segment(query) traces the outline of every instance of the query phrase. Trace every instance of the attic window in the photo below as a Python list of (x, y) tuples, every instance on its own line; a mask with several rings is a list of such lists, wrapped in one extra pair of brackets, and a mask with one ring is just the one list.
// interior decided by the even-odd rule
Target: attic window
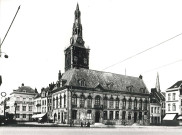
[(133, 85), (129, 86), (126, 87), (129, 92), (133, 92)]
[(114, 83), (113, 82), (109, 82), (105, 85), (107, 85), (107, 87), (111, 89), (112, 88), (113, 88)]
[(23, 90), (24, 93), (26, 93), (26, 90)]
[(175, 86), (175, 88), (179, 86), (175, 85), (174, 88)]
[(84, 86), (86, 86), (85, 81), (84, 79), (80, 79), (79, 81), (78, 79), (78, 84), (83, 87)]
[(146, 93), (145, 88), (140, 88), (140, 93)]

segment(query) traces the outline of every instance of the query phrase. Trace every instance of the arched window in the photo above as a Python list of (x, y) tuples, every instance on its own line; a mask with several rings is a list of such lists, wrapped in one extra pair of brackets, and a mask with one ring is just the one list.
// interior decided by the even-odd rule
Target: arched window
[(98, 94), (95, 98), (95, 105), (98, 106), (100, 105), (100, 96)]
[(129, 104), (128, 105), (128, 109), (131, 109), (132, 107), (132, 101), (131, 96), (129, 100), (128, 99)]
[(89, 108), (92, 108), (92, 98), (90, 94), (88, 97), (87, 107)]
[(80, 97), (80, 107), (83, 108), (84, 108), (85, 102), (85, 96), (82, 94)]
[(72, 97), (72, 105), (73, 107), (77, 107), (77, 95), (75, 93)]
[(172, 107), (173, 111), (176, 111), (176, 104), (174, 103), (173, 102)]
[(119, 109), (119, 98), (117, 96), (115, 104), (116, 109)]
[(113, 102), (113, 98), (112, 95), (109, 101), (109, 107), (110, 109), (114, 108), (113, 104), (114, 100)]
[(107, 108), (107, 101), (108, 99), (106, 95), (105, 96), (103, 100), (103, 107), (106, 108)]

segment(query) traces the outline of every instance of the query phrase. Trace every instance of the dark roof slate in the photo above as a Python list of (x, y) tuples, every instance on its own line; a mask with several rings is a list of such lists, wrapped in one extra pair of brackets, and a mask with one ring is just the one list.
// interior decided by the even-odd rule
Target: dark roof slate
[(182, 84), (182, 80), (177, 82), (169, 88), (167, 89), (171, 89), (180, 87)]
[(129, 91), (126, 88), (131, 86), (133, 92), (142, 93), (141, 88), (146, 90), (144, 92), (149, 94), (149, 92), (146, 87), (146, 86), (143, 81), (143, 80), (137, 77), (134, 77), (117, 74), (108, 72), (99, 71), (87, 69), (82, 68), (78, 69), (74, 69), (76, 68), (72, 69), (71, 69), (65, 72), (62, 77), (62, 80), (66, 80), (65, 86), (79, 86), (79, 80), (85, 80), (85, 87), (90, 88), (96, 88), (97, 86), (101, 86), (103, 89), (108, 90)]

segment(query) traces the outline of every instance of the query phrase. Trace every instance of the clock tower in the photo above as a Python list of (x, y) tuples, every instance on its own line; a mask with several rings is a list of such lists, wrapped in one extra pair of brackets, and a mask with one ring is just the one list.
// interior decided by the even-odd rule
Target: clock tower
[(81, 13), (79, 9), (79, 6), (78, 3), (74, 14), (75, 16), (72, 32), (72, 37), (70, 39), (70, 46), (66, 49), (65, 50), (65, 71), (66, 71), (73, 68), (84, 68), (89, 69), (89, 49), (87, 48), (85, 48), (84, 43), (85, 43), (82, 37), (82, 30), (81, 17)]

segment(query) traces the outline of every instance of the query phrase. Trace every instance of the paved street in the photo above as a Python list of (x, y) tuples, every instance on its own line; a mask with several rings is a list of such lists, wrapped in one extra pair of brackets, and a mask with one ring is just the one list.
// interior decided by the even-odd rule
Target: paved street
[(0, 127), (0, 134), (3, 135), (53, 135), (51, 134), (58, 135), (181, 135), (182, 133), (182, 127), (131, 127), (113, 128), (86, 128), (72, 127), (74, 128), (68, 127)]

